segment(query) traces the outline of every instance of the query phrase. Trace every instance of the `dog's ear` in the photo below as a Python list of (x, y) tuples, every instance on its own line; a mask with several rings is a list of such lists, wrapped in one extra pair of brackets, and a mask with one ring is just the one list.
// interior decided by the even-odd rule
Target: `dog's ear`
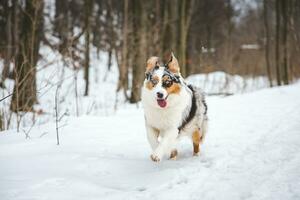
[(179, 64), (178, 61), (174, 55), (172, 51), (171, 56), (171, 57), (167, 65), (168, 68), (172, 73), (179, 74), (180, 70)]
[(159, 65), (159, 57), (153, 57), (155, 56), (151, 57), (147, 60), (147, 64), (146, 69), (147, 72), (152, 70), (154, 67)]

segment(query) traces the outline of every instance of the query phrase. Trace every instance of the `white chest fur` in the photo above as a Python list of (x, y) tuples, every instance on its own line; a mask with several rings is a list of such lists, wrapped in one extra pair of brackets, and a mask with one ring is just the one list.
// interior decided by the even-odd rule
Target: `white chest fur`
[(142, 95), (142, 101), (144, 108), (145, 116), (147, 125), (151, 126), (157, 129), (162, 130), (172, 128), (177, 128), (181, 125), (183, 117), (186, 115), (185, 110), (190, 106), (191, 102), (191, 97), (188, 92), (184, 89), (178, 94), (173, 94), (169, 96), (167, 101), (169, 105), (165, 108), (159, 108), (153, 94), (145, 88), (143, 88)]

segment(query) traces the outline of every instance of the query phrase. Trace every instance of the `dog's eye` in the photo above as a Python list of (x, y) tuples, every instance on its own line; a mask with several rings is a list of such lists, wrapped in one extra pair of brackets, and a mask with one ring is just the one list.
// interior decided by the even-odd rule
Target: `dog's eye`
[(172, 85), (172, 81), (166, 80), (165, 82), (164, 80), (163, 86), (166, 87), (170, 87)]
[(151, 74), (148, 72), (146, 73), (145, 74), (147, 80), (151, 79)]
[(153, 79), (151, 79), (151, 83), (154, 85), (155, 85), (159, 82), (157, 80)]

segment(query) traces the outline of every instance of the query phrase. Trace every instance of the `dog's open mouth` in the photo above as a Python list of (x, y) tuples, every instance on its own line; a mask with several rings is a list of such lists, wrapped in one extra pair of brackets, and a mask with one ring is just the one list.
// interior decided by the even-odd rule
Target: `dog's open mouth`
[(158, 105), (162, 108), (166, 107), (167, 103), (166, 99), (157, 99), (157, 101)]

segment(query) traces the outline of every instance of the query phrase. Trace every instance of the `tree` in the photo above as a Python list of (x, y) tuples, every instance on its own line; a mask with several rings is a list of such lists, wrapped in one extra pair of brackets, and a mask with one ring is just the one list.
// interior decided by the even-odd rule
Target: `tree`
[(280, 4), (280, 0), (276, 0), (276, 50), (275, 48), (276, 53), (275, 58), (276, 56), (276, 73), (277, 85), (281, 85), (281, 78), (280, 61), (281, 61), (280, 56), (280, 32), (281, 22), (280, 17), (281, 13)]
[(54, 33), (59, 39), (58, 49), (61, 54), (65, 55), (67, 52), (68, 42), (70, 35), (70, 19), (69, 8), (70, 4), (69, 0), (63, 0), (65, 1), (59, 0), (55, 0), (55, 12), (54, 29)]
[(187, 71), (186, 67), (187, 63), (186, 61), (187, 51), (187, 38), (191, 20), (193, 10), (194, 6), (194, 0), (180, 0), (178, 6), (179, 4), (179, 18), (180, 22), (179, 23), (179, 45), (178, 50), (179, 64), (181, 68), (181, 73), (184, 77), (185, 76), (187, 75)]
[(119, 69), (119, 78), (118, 82), (117, 91), (119, 91), (122, 89), (124, 89), (124, 93), (126, 98), (128, 98), (127, 95), (126, 91), (128, 88), (128, 77), (127, 79), (128, 73), (128, 57), (127, 53), (128, 45), (128, 28), (129, 30), (128, 21), (128, 13), (129, 7), (128, 9), (129, 4), (129, 0), (125, 0), (124, 3), (124, 11), (123, 22), (122, 39), (123, 37), (122, 44), (122, 48), (121, 63)]
[(91, 22), (90, 17), (92, 10), (93, 0), (85, 0), (85, 5), (84, 3), (85, 9), (85, 16), (84, 14), (85, 20), (84, 19), (85, 25), (85, 41), (84, 66), (84, 73), (85, 85), (85, 89), (84, 96), (88, 96), (89, 90), (89, 77), (90, 59), (90, 20)]
[(282, 12), (282, 38), (283, 56), (283, 82), (284, 84), (288, 84), (289, 83), (288, 70), (288, 36), (289, 30), (288, 32), (289, 18), (289, 14), (288, 16), (289, 10), (289, 2), (292, 0), (281, 0)]
[[(18, 18), (19, 12), (19, 5), (18, 0), (13, 0), (11, 1), (3, 1), (3, 5), (0, 5), (0, 10), (2, 9), (3, 13), (0, 12), (1, 14), (0, 26), (5, 28), (0, 32), (0, 36), (2, 39), (1, 43), (0, 41), (0, 46), (2, 46), (4, 51), (2, 52), (4, 56), (4, 60), (1, 79), (0, 82), (0, 87), (4, 87), (4, 82), (6, 78), (13, 78), (11, 73), (10, 72), (10, 65), (18, 51), (19, 26), (19, 16)], [(1, 47), (0, 48), (0, 53), (1, 51)]]
[(132, 7), (133, 17), (133, 31), (134, 29), (135, 33), (133, 36), (134, 40), (133, 43), (133, 47), (132, 54), (133, 52), (132, 69), (132, 84), (130, 100), (131, 103), (135, 103), (139, 101), (140, 102), (142, 81), (144, 77), (144, 68), (146, 61), (147, 57), (146, 59), (147, 52), (145, 52), (145, 49), (147, 49), (147, 42), (146, 38), (147, 30), (147, 17), (145, 8), (144, 1), (140, 0), (133, 0), (132, 3), (133, 9)]
[(25, 0), (25, 7), (22, 11), (22, 18), (20, 38), (19, 45), (19, 50), (16, 56), (15, 69), (14, 78), (15, 82), (11, 104), (11, 110), (15, 112), (22, 111), (33, 111), (33, 105), (37, 102), (36, 79), (36, 66), (38, 59), (38, 54), (42, 35), (43, 19), (43, 6), (44, 4), (42, 0)]
[(271, 74), (270, 57), (270, 50), (269, 52), (270, 44), (270, 34), (269, 30), (268, 13), (268, 6), (269, 8), (268, 1), (270, 0), (264, 0), (263, 5), (264, 3), (264, 17), (265, 35), (266, 42), (265, 45), (265, 52), (266, 68), (269, 81), (270, 87), (272, 87), (272, 78)]

